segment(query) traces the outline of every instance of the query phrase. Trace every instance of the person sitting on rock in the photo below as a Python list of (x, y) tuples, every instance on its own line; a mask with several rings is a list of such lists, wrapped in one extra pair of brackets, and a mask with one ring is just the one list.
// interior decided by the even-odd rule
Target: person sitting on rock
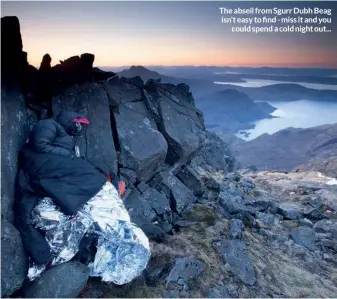
[(33, 280), (50, 267), (64, 263), (76, 258), (77, 254), (81, 255), (81, 244), (86, 235), (96, 243), (96, 255), (88, 261), (90, 276), (100, 277), (105, 281), (120, 285), (128, 283), (141, 274), (147, 266), (151, 256), (149, 241), (144, 232), (133, 223), (121, 197), (124, 190), (119, 190), (107, 178), (104, 172), (100, 171), (84, 159), (78, 158), (74, 150), (75, 142), (74, 137), (84, 132), (89, 123), (87, 119), (75, 112), (61, 111), (55, 119), (40, 120), (32, 130), (29, 140), (19, 154), (19, 163), (20, 169), (17, 179), (17, 196), (16, 225), (22, 236), (23, 244), (30, 258), (30, 263), (28, 271), (28, 279)]
[(40, 120), (33, 128), (28, 140), (19, 154), (19, 171), (17, 179), (18, 213), (18, 225), (23, 237), (24, 246), (35, 262), (39, 264), (43, 264), (50, 260), (49, 248), (30, 224), (30, 213), (40, 197), (50, 197), (66, 214), (75, 215), (84, 204), (97, 193), (108, 180), (112, 183), (123, 197), (125, 190), (125, 183), (121, 181), (119, 183), (117, 174), (108, 173), (111, 179), (107, 179), (107, 174), (102, 170), (92, 165), (84, 159), (77, 157), (75, 151), (75, 137), (84, 133), (89, 123), (88, 119), (76, 112), (63, 110), (55, 118)]

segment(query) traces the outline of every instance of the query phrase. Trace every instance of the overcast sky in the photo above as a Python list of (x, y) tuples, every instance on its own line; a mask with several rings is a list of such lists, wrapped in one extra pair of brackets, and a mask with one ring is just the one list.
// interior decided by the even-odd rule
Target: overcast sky
[[(280, 66), (337, 67), (337, 24), (337, 2), (239, 2), (82, 2), (2, 2), (2, 16), (15, 15), (19, 17), (24, 48), (28, 53), (29, 62), (38, 67), (45, 52), (51, 55), (53, 65), (68, 57), (86, 52), (95, 54), (95, 66), (150, 65), (218, 65), (241, 66)], [(266, 33), (262, 34), (242, 33), (232, 33), (229, 26), (221, 23), (220, 7), (234, 8), (238, 7), (283, 8), (316, 6), (333, 9), (333, 23), (328, 25), (333, 29), (332, 33), (304, 34), (286, 33)]]

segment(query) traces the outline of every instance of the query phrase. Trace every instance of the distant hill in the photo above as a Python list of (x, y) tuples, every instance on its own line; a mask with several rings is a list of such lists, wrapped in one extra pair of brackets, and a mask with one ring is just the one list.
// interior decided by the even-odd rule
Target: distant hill
[(316, 158), (312, 159), (307, 163), (303, 165), (298, 166), (294, 171), (298, 172), (313, 171), (317, 171), (322, 173), (330, 177), (337, 178), (337, 153), (336, 151), (336, 156), (334, 156), (327, 158)]
[(161, 74), (155, 71), (150, 70), (142, 66), (132, 66), (128, 69), (124, 69), (123, 71), (117, 72), (118, 75), (124, 77), (129, 78), (139, 76), (146, 82), (150, 79), (161, 79), (161, 83), (169, 83), (174, 84), (185, 83), (189, 85), (190, 89), (193, 94), (194, 98), (201, 97), (207, 94), (224, 89), (222, 86), (215, 84), (211, 81), (196, 79), (185, 78), (181, 76), (174, 77)]
[(288, 83), (277, 84), (269, 85), (261, 87), (245, 87), (237, 86), (229, 84), (221, 85), (224, 89), (234, 89), (239, 91), (244, 92), (251, 98), (255, 101), (267, 101), (269, 102), (276, 101), (274, 102), (287, 101), (305, 100), (318, 101), (337, 102), (337, 90), (320, 90), (308, 88), (298, 84)]
[(270, 118), (272, 112), (277, 109), (267, 103), (256, 103), (245, 93), (232, 89), (225, 89), (227, 90), (218, 91), (204, 97), (198, 98), (196, 100), (196, 105), (204, 114), (206, 125), (207, 126), (214, 129), (216, 127), (221, 128), (221, 131), (230, 131), (235, 132), (239, 130), (251, 127), (251, 123), (259, 119)]
[(337, 150), (337, 124), (327, 125), (303, 129), (289, 128), (281, 130), (271, 135), (264, 134), (251, 141), (247, 141), (233, 142), (230, 147), (235, 157), (242, 167), (251, 164), (255, 165), (260, 170), (269, 170), (290, 171), (300, 165), (306, 164), (310, 160), (316, 158), (323, 159), (336, 156)]

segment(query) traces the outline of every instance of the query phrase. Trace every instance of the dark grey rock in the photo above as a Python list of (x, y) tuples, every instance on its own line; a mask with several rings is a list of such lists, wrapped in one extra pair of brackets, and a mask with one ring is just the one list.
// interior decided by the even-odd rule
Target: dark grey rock
[(125, 182), (128, 188), (129, 187), (135, 184), (136, 180), (137, 180), (137, 176), (136, 172), (130, 169), (126, 168), (120, 168), (119, 171), (120, 175), (120, 179), (125, 181)]
[(125, 197), (124, 202), (125, 206), (127, 209), (130, 215), (131, 219), (135, 222), (134, 219), (140, 216), (144, 217), (146, 219), (150, 222), (152, 222), (156, 217), (157, 216), (155, 212), (149, 202), (143, 197), (142, 196), (136, 188), (133, 188), (131, 192)]
[(331, 249), (337, 252), (337, 219), (324, 220), (317, 221), (313, 227), (317, 241), (318, 241), (317, 245), (320, 245)]
[(303, 246), (298, 244), (294, 244), (294, 246), (292, 248), (292, 254), (295, 256), (305, 256), (307, 253), (307, 249)]
[(206, 267), (204, 263), (198, 260), (194, 257), (186, 257), (184, 258), (178, 258), (176, 261), (174, 266), (166, 279), (166, 288), (170, 288), (169, 287), (171, 283), (180, 285), (182, 286), (190, 280), (198, 276), (204, 271), (205, 267)]
[(103, 86), (107, 94), (109, 101), (109, 105), (114, 106), (118, 106), (119, 104), (140, 101), (142, 98), (142, 89), (134, 84), (131, 83), (133, 82), (124, 78), (118, 78), (118, 77), (108, 81), (103, 82)]
[(14, 219), (12, 208), (14, 200), (14, 184), (18, 166), (18, 153), (23, 146), (28, 136), (29, 129), (26, 116), (26, 111), (24, 99), (17, 87), (8, 87), (2, 84), (1, 91), (1, 173), (1, 217), (6, 219), (12, 223)]
[(226, 177), (227, 180), (236, 181), (234, 182), (239, 182), (242, 176), (239, 173), (235, 172), (231, 172), (233, 173), (229, 173)]
[(242, 179), (241, 179), (239, 184), (241, 188), (242, 188), (245, 193), (247, 193), (253, 190), (256, 186), (254, 182), (250, 179), (246, 178)]
[(208, 290), (208, 292), (206, 298), (228, 298), (230, 297), (227, 291), (226, 287), (219, 285), (216, 286)]
[(168, 149), (167, 161), (170, 165), (178, 162), (185, 163), (189, 161), (200, 147), (201, 145), (199, 134), (201, 130), (190, 117), (188, 114), (183, 114), (181, 110), (186, 111), (185, 108), (168, 99), (161, 98), (158, 103), (158, 107), (161, 118), (161, 122), (158, 129), (163, 133), (168, 143), (169, 148)]
[(227, 262), (230, 267), (231, 272), (232, 272), (240, 278), (243, 283), (253, 286), (256, 282), (256, 278), (255, 271), (253, 264), (245, 245), (242, 241), (237, 239), (231, 240), (225, 240), (221, 244), (219, 249), (223, 259), (226, 264)]
[(260, 212), (257, 212), (256, 215), (256, 219), (262, 222), (265, 227), (270, 228), (274, 226), (278, 225), (280, 218), (280, 216), (278, 215), (268, 214)]
[(155, 180), (155, 181), (159, 180), (159, 184), (154, 188), (165, 193), (165, 186), (172, 194), (174, 209), (180, 214), (188, 205), (196, 202), (196, 199), (191, 190), (187, 187), (178, 179), (172, 174), (168, 172), (160, 172)]
[(238, 286), (234, 284), (227, 284), (226, 287), (228, 293), (230, 297), (234, 298), (238, 298), (239, 296), (238, 290)]
[(220, 184), (213, 176), (209, 175), (206, 175), (202, 176), (202, 181), (205, 187), (209, 189), (218, 193), (220, 193)]
[(28, 260), (24, 250), (22, 242), (20, 233), (16, 230), (14, 226), (10, 224), (6, 219), (2, 219), (1, 224), (1, 297), (7, 297), (17, 290), (21, 287), (26, 277), (28, 269)]
[(297, 228), (293, 228), (291, 231), (291, 236), (295, 243), (296, 243), (305, 247), (310, 250), (314, 250), (315, 248), (315, 235), (312, 229), (308, 227), (304, 226), (301, 226)]
[(304, 212), (304, 216), (309, 219), (315, 221), (324, 220), (322, 219), (326, 219), (330, 218), (328, 216), (324, 214), (323, 210), (320, 208), (308, 207), (310, 208), (306, 208)]
[(154, 286), (161, 282), (160, 280), (166, 275), (167, 275), (169, 271), (171, 266), (171, 262), (164, 257), (155, 257), (153, 258), (152, 258), (144, 271), (146, 281), (148, 285), (153, 286)]
[(220, 192), (219, 196), (220, 198), (220, 203), (226, 211), (227, 210), (229, 213), (234, 214), (240, 212), (250, 212), (253, 210), (248, 207), (246, 207), (242, 198), (242, 197), (237, 196), (233, 196), (233, 195), (227, 192)]
[(187, 166), (177, 173), (177, 177), (190, 189), (192, 190), (194, 195), (200, 197), (204, 194), (205, 190), (199, 174), (189, 165)]
[(273, 236), (275, 240), (281, 243), (283, 243), (287, 241), (288, 241), (289, 237), (288, 239), (288, 236), (280, 234), (274, 234), (274, 236)]
[(275, 237), (274, 233), (272, 231), (265, 229), (261, 228), (259, 231), (260, 234), (267, 238), (271, 238)]
[(169, 233), (173, 230), (173, 226), (169, 223), (164, 221), (160, 221), (157, 225), (162, 229), (164, 233)]
[(251, 209), (257, 212), (267, 212), (272, 213), (272, 214), (277, 212), (277, 206), (273, 207), (273, 203), (271, 201), (260, 199), (255, 199), (254, 197), (254, 200), (245, 201), (245, 205), (248, 207), (249, 207), (253, 208)]
[(89, 120), (90, 124), (87, 129), (85, 138), (81, 138), (79, 141), (80, 154), (86, 154), (87, 161), (106, 172), (109, 171), (113, 173), (117, 173), (117, 156), (112, 132), (108, 99), (106, 93), (102, 87), (102, 86), (96, 83), (88, 83), (81, 85), (75, 85), (65, 91), (60, 95), (53, 98), (53, 111), (55, 115), (62, 109), (68, 109), (83, 112)]
[(319, 209), (323, 207), (324, 205), (323, 200), (322, 202), (321, 198), (314, 196), (316, 197), (311, 197), (308, 203), (310, 203), (308, 204), (314, 208)]
[[(159, 168), (164, 162), (167, 152), (167, 143), (163, 135), (154, 128), (153, 127), (149, 118), (124, 105), (119, 105), (119, 111), (114, 113), (120, 146), (120, 159), (119, 163), (124, 167), (134, 170), (137, 174), (138, 178), (145, 181), (151, 178), (159, 169)], [(131, 104), (145, 104), (140, 102)]]
[(142, 193), (141, 197), (141, 201), (145, 201), (148, 202), (157, 215), (163, 215), (168, 213), (171, 211), (170, 206), (170, 202), (168, 198), (164, 195), (153, 188), (148, 188)]
[(179, 227), (188, 227), (193, 226), (197, 224), (198, 224), (198, 222), (192, 221), (183, 220), (179, 220), (174, 222), (174, 226)]
[(42, 276), (33, 281), (27, 288), (24, 294), (26, 298), (76, 298), (85, 286), (89, 277), (89, 268), (82, 264), (78, 262), (68, 262), (51, 268), (42, 274)]
[(245, 227), (249, 227), (251, 228), (256, 226), (256, 221), (254, 217), (248, 212), (244, 211), (241, 211), (239, 212), (230, 216), (232, 217), (230, 218), (234, 219), (236, 218), (242, 220), (245, 226)]
[(300, 224), (306, 226), (313, 227), (314, 224), (308, 219), (306, 218), (302, 218), (304, 219), (300, 219), (299, 222)]
[(278, 207), (278, 213), (283, 216), (287, 219), (293, 220), (297, 220), (303, 217), (303, 215), (302, 211), (299, 210), (297, 205), (293, 204), (286, 203), (282, 204)]
[(150, 186), (144, 183), (145, 182), (141, 182), (137, 185), (137, 189), (142, 193), (146, 191), (149, 187)]
[(242, 231), (246, 228), (245, 227), (243, 223), (242, 220), (238, 219), (232, 219), (230, 223), (230, 232), (233, 239), (241, 239), (242, 235)]
[(337, 219), (328, 219), (324, 220), (321, 220), (315, 223), (315, 224), (313, 227), (314, 231), (317, 233), (328, 233), (332, 235), (333, 234), (334, 234), (336, 238), (337, 234)]
[(180, 294), (179, 290), (165, 290), (164, 293), (164, 298), (179, 298), (179, 294)]
[(152, 223), (145, 221), (139, 221), (139, 217), (135, 222), (142, 230), (149, 239), (152, 240), (159, 242), (163, 240), (165, 238), (165, 234), (163, 230), (158, 226)]
[(219, 171), (226, 173), (232, 171), (234, 168), (234, 159), (226, 143), (217, 135), (213, 133), (206, 131), (205, 133), (206, 137), (202, 144), (201, 148), (197, 153), (195, 158), (192, 160), (199, 166), (203, 166), (208, 165), (214, 169), (214, 170)]

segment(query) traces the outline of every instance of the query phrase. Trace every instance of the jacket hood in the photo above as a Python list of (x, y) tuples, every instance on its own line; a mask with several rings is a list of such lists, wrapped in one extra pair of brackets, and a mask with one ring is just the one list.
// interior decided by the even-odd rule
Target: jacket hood
[(72, 131), (73, 127), (72, 125), (72, 121), (77, 118), (82, 118), (83, 116), (82, 114), (74, 111), (65, 110), (61, 110), (61, 112), (57, 115), (56, 120), (66, 131), (68, 134)]

